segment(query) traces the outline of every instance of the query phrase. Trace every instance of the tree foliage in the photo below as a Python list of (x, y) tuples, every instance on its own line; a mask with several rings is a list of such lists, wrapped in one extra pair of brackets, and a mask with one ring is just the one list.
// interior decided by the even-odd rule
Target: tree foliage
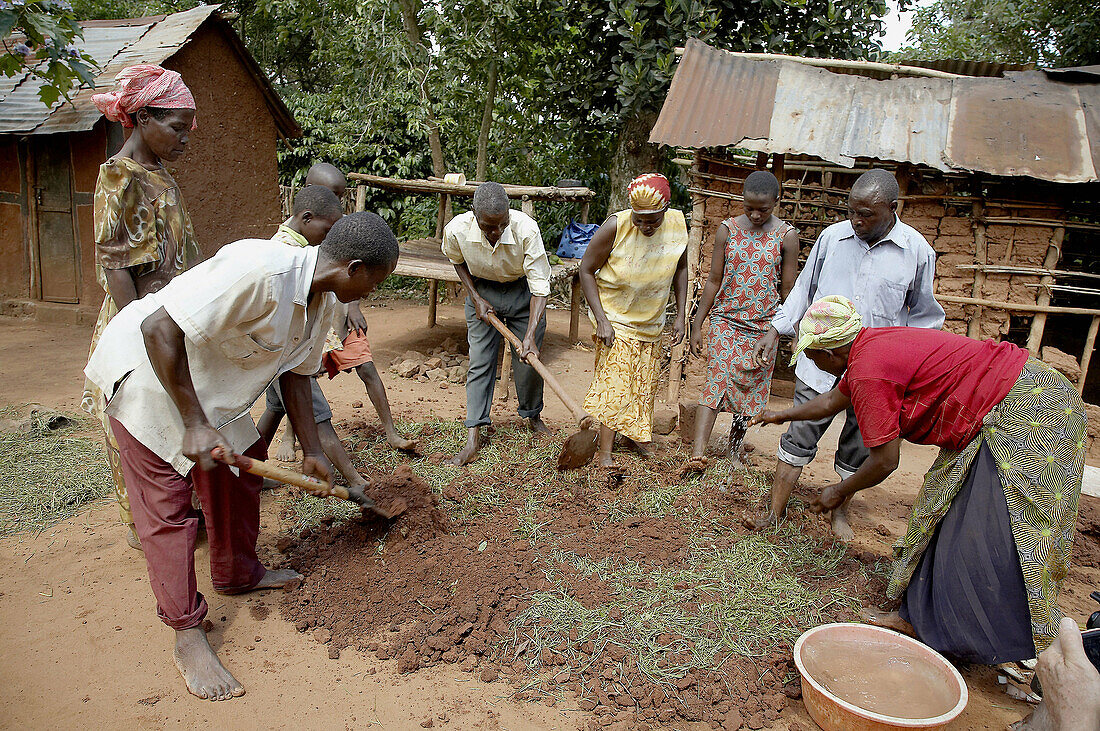
[(979, 60), (1013, 63), (1034, 63), (1048, 67), (1056, 67), (1100, 64), (1100, 5), (1082, 0), (937, 0), (933, 4), (916, 9), (911, 29), (907, 37), (909, 44), (894, 55), (898, 58)]
[(68, 0), (0, 0), (0, 73), (9, 78), (28, 71), (43, 81), (38, 93), (40, 100), (50, 107), (62, 98), (69, 99), (69, 93), (76, 87), (83, 86), (94, 87), (94, 60), (75, 46), (75, 41), (83, 38), (83, 31)]

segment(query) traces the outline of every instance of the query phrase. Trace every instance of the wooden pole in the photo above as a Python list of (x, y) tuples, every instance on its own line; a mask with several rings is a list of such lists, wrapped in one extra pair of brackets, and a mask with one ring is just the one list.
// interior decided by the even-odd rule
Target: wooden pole
[[(975, 264), (983, 265), (988, 263), (988, 246), (986, 234), (986, 226), (980, 219), (984, 208), (982, 202), (973, 202), (972, 207), (972, 227), (974, 231), (975, 245)], [(979, 306), (968, 322), (967, 329), (967, 336), (971, 338), (978, 338), (980, 334), (980, 328), (982, 316), (982, 310)], [(978, 270), (975, 275), (972, 287), (972, 297), (981, 298), (986, 276), (984, 271)]]
[(1098, 332), (1100, 329), (1100, 316), (1094, 316), (1091, 321), (1090, 326), (1081, 358), (1081, 372), (1077, 386), (1079, 394), (1083, 394), (1083, 390), (1087, 379), (1088, 372), (1092, 357)]
[[(1032, 321), (1026, 348), (1033, 356), (1038, 357), (1045, 328), (1047, 316), (1045, 312), (1040, 311), (1035, 316)], [(1044, 269), (1054, 269), (1059, 261), (1065, 233), (1065, 228), (1056, 228), (1053, 237), (1047, 250), (1043, 265)], [(1038, 306), (1043, 307), (1049, 306), (1052, 291), (1048, 288), (1040, 288), (1036, 302)], [(1040, 279), (1040, 284), (1049, 285), (1054, 284), (1054, 277), (1045, 276)]]
[(968, 305), (975, 305), (1008, 311), (1015, 311), (1029, 313), (1067, 314), (1090, 315), (1088, 316), (1100, 315), (1100, 309), (1034, 305), (1022, 303), (1013, 303), (950, 295), (936, 294), (936, 299), (942, 303), (950, 303)]
[[(478, 186), (470, 183), (459, 185), (436, 180), (410, 179), (394, 178), (357, 173), (349, 173), (347, 178), (376, 187), (396, 190), (408, 193), (443, 193), (460, 196), (472, 196)], [(549, 186), (524, 186), (507, 184), (502, 186), (510, 198), (520, 198), (527, 196), (534, 200), (577, 201), (589, 200), (595, 196), (595, 192), (586, 187), (560, 188)]]
[(355, 211), (362, 212), (366, 210), (366, 203), (367, 185), (356, 185), (356, 200)]
[(785, 171), (785, 156), (782, 154), (777, 153), (777, 154), (772, 155), (772, 173), (781, 183), (784, 179)]
[(570, 309), (569, 340), (572, 343), (579, 342), (579, 324), (582, 294), (579, 277), (579, 274), (574, 274), (571, 278)]
[(580, 216), (579, 216), (581, 224), (587, 224), (588, 220), (590, 205), (590, 201), (585, 200), (581, 207)]
[(428, 323), (430, 328), (436, 326), (437, 306), (439, 280), (429, 279), (428, 304)]
[(527, 196), (523, 196), (521, 200), (521, 208), (522, 212), (534, 219), (534, 205), (532, 200)]
[(694, 195), (690, 229), (687, 246), (688, 290), (685, 305), (685, 332), (683, 340), (672, 349), (668, 389), (666, 398), (667, 404), (674, 405), (678, 403), (682, 376), (687, 347), (691, 334), (691, 313), (694, 309), (695, 297), (695, 289), (705, 217), (705, 200), (702, 196)]
[(509, 398), (511, 385), (512, 365), (512, 347), (506, 339), (502, 338), (501, 345), (503, 352), (502, 359), (501, 378), (500, 400), (506, 402)]

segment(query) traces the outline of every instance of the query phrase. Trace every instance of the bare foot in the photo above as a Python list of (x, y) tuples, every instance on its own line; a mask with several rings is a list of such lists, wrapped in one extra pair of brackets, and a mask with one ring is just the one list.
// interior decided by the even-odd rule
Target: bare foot
[(893, 630), (899, 632), (908, 636), (916, 638), (916, 634), (914, 629), (910, 623), (901, 618), (900, 613), (896, 611), (885, 612), (873, 609), (863, 609), (860, 613), (860, 619), (865, 623)]
[(677, 478), (681, 480), (692, 474), (702, 474), (707, 470), (708, 461), (705, 456), (692, 455), (678, 471)]
[(218, 590), (220, 594), (234, 595), (255, 591), (275, 589), (284, 589), (288, 591), (295, 589), (300, 585), (303, 579), (302, 575), (290, 569), (268, 569), (262, 579), (253, 587), (239, 591), (226, 591)]
[(275, 455), (276, 460), (284, 462), (292, 462), (296, 461), (296, 455), (295, 444), (293, 440), (287, 440), (285, 439), (280, 442), (280, 446)]
[(402, 451), (416, 452), (418, 444), (416, 440), (405, 438), (395, 431), (387, 432), (387, 441), (392, 448)]
[(532, 433), (537, 434), (548, 435), (552, 433), (550, 429), (538, 415), (528, 418), (528, 427)]
[(752, 530), (761, 530), (777, 526), (784, 516), (778, 516), (770, 510), (766, 512), (762, 512), (755, 516), (744, 516), (742, 520), (743, 525)]
[(468, 430), (468, 437), (466, 445), (462, 451), (448, 462), (456, 466), (462, 466), (468, 464), (474, 460), (480, 449), (481, 445), (481, 430), (479, 426)]
[(609, 469), (615, 467), (614, 462), (611, 456), (601, 457), (599, 464), (601, 468)]
[(126, 540), (128, 545), (132, 548), (140, 551), (143, 550), (140, 539), (136, 533), (135, 527), (133, 523), (127, 524), (127, 531)]
[(245, 689), (222, 664), (209, 643), (205, 631), (200, 626), (184, 630), (177, 630), (173, 657), (190, 693), (200, 698), (215, 701), (224, 700), (244, 695)]
[(652, 459), (656, 453), (656, 446), (651, 442), (640, 442), (629, 439), (630, 444), (636, 453), (644, 460)]
[(831, 518), (831, 529), (836, 539), (845, 542), (851, 542), (854, 538), (854, 532), (848, 521), (847, 511), (845, 507), (840, 507), (832, 511)]

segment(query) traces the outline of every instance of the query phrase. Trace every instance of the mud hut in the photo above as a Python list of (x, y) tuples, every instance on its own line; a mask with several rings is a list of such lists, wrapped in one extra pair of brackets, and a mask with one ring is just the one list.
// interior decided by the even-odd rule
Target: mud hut
[(47, 108), (36, 97), (40, 82), (28, 74), (0, 80), (0, 312), (68, 322), (93, 322), (104, 295), (95, 278), (92, 201), (99, 165), (124, 142), (122, 126), (107, 121), (91, 102), (92, 94), (112, 87), (114, 76), (128, 64), (157, 63), (181, 73), (196, 97), (198, 124), (185, 155), (172, 169), (183, 191), (201, 248), (208, 256), (226, 243), (249, 236), (268, 235), (281, 216), (275, 147), (279, 138), (299, 136), (301, 130), (216, 4), (166, 16), (84, 22), (84, 48), (100, 65), (95, 90), (81, 89), (70, 102)]
[[(692, 199), (693, 280), (698, 292), (709, 270), (713, 234), (722, 219), (739, 212), (743, 179), (754, 170), (767, 167), (784, 183), (779, 215), (798, 227), (805, 257), (822, 228), (846, 216), (846, 197), (856, 177), (871, 166), (894, 170), (903, 191), (899, 205), (901, 218), (924, 234), (938, 254), (936, 292), (948, 316), (944, 328), (978, 338), (1006, 338), (1046, 358), (1073, 379), (1091, 402), (1100, 402), (1100, 370), (1092, 359), (1100, 317), (1100, 110), (1100, 68), (1041, 70), (963, 62), (937, 62), (924, 67), (725, 52), (693, 40), (686, 47), (650, 141), (678, 147)], [(703, 378), (694, 365), (687, 367), (689, 382)], [(670, 382), (670, 398), (679, 390), (680, 378)]]

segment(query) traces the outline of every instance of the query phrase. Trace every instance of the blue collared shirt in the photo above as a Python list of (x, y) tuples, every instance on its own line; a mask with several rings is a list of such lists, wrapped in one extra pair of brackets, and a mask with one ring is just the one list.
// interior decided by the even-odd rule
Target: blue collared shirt
[[(841, 295), (850, 299), (861, 315), (864, 327), (910, 326), (941, 329), (946, 315), (932, 293), (935, 269), (935, 252), (920, 233), (895, 217), (895, 224), (882, 240), (870, 247), (857, 236), (848, 219), (834, 224), (821, 231), (792, 290), (773, 318), (772, 325), (781, 335), (794, 336), (798, 323), (812, 303), (830, 295)], [(796, 376), (821, 394), (830, 390), (837, 378), (819, 369), (804, 354), (796, 362)]]

